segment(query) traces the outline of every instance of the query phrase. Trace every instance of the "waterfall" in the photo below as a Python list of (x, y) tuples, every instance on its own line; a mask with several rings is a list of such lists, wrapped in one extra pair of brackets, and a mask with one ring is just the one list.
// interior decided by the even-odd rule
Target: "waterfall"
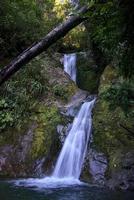
[(68, 74), (69, 74), (71, 78), (75, 83), (76, 81), (76, 54), (74, 53), (70, 54), (65, 54), (64, 57), (64, 71)]
[[(69, 185), (79, 185), (83, 184), (83, 183), (79, 181), (79, 179), (81, 172), (86, 152), (89, 139), (90, 139), (92, 126), (92, 109), (94, 105), (95, 101), (95, 98), (94, 100), (87, 102), (83, 103), (78, 113), (75, 117), (70, 131), (67, 136), (62, 148), (55, 167), (53, 172), (51, 176), (40, 179), (33, 179), (35, 178), (19, 180), (15, 181), (16, 186), (22, 186), (31, 187), (36, 186), (42, 188), (54, 188), (63, 187)], [(64, 71), (66, 71), (70, 76), (72, 80), (76, 82), (76, 54), (68, 54), (64, 55)]]
[(82, 166), (87, 148), (88, 141), (91, 134), (92, 123), (92, 119), (91, 116), (92, 110), (95, 100), (90, 101), (92, 102), (86, 102), (82, 105), (80, 110), (73, 122), (72, 128), (71, 129), (66, 139), (58, 159), (53, 173), (53, 177), (62, 178), (72, 178), (79, 179), (80, 174), (81, 172)]

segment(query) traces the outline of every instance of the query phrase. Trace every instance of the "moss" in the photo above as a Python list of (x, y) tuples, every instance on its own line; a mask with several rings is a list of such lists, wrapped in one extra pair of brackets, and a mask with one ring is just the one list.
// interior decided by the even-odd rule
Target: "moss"
[(112, 151), (111, 150), (111, 148), (117, 146), (119, 146), (118, 147), (128, 143), (128, 145), (130, 145), (132, 140), (129, 140), (129, 136), (126, 132), (120, 125), (121, 124), (126, 124), (130, 123), (132, 126), (132, 119), (126, 118), (124, 118), (122, 110), (119, 108), (113, 111), (109, 111), (109, 107), (107, 102), (103, 102), (103, 100), (101, 100), (97, 103), (94, 114), (94, 119), (93, 121), (95, 130), (94, 139), (98, 146), (106, 152)]
[(109, 160), (109, 173), (110, 173), (121, 168), (121, 164), (122, 154), (133, 150), (134, 148), (134, 137), (131, 135), (124, 129), (120, 126), (120, 124), (124, 124), (132, 128), (133, 123), (133, 119), (129, 118), (127, 118), (123, 120), (122, 115), (123, 117), (122, 111), (118, 108), (114, 111), (109, 111), (108, 106), (109, 105), (105, 103), (100, 101), (96, 106), (94, 114), (93, 124), (94, 128), (94, 140), (93, 144), (94, 148), (101, 152), (104, 152), (107, 156)]
[(51, 145), (52, 145), (54, 138), (55, 140), (56, 128), (57, 124), (61, 122), (62, 120), (60, 115), (58, 112), (57, 108), (54, 106), (47, 107), (42, 105), (41, 106), (37, 106), (39, 107), (38, 110), (39, 113), (37, 118), (36, 119), (37, 126), (34, 131), (34, 136), (32, 144), (31, 151), (32, 158), (39, 158), (39, 157), (47, 155), (49, 153)]
[(84, 53), (85, 54), (80, 53), (82, 54), (78, 54), (77, 67), (77, 83), (79, 88), (86, 90), (92, 93), (98, 92), (97, 91), (98, 86), (99, 82), (100, 74), (97, 70), (96, 72), (96, 66), (93, 59), (92, 60), (92, 56)]
[(23, 120), (23, 124), (21, 124), (21, 127), (18, 123), (15, 128), (13, 125), (13, 127), (9, 127), (9, 128), (0, 133), (0, 147), (6, 145), (12, 145), (14, 146), (18, 144), (18, 141), (20, 137), (27, 133), (28, 129), (31, 127), (32, 123), (33, 123), (31, 119), (25, 118), (27, 119)]
[(67, 97), (68, 100), (74, 95), (78, 88), (77, 87), (74, 83), (71, 83), (67, 85), (67, 89), (68, 99)]
[(97, 91), (99, 79), (96, 79), (97, 75), (94, 71), (90, 70), (86, 71), (84, 71), (81, 69), (78, 73), (78, 78), (79, 76), (78, 81), (78, 85), (81, 89), (86, 90), (92, 93), (96, 93)]
[[(107, 156), (109, 160), (109, 172), (112, 172), (121, 168), (122, 155), (123, 155), (127, 152), (132, 151), (134, 148), (134, 136), (127, 131), (124, 127), (126, 127), (133, 131), (133, 118), (129, 116), (127, 118), (124, 114), (121, 108), (117, 106), (115, 110), (109, 110), (109, 103), (104, 100), (100, 97), (97, 101), (94, 111), (93, 123), (94, 129), (94, 138), (93, 147), (97, 149), (99, 151), (104, 152)], [(99, 90), (99, 94), (107, 88), (111, 84), (116, 81), (118, 81), (118, 77), (116, 72), (115, 69), (110, 66), (108, 66), (105, 70), (101, 78)]]
[(70, 83), (66, 85), (57, 84), (52, 88), (54, 95), (58, 98), (59, 98), (64, 101), (67, 102), (70, 98), (75, 92), (77, 88), (74, 83)]
[(108, 87), (112, 85), (110, 84), (115, 84), (113, 83), (117, 82), (118, 78), (118, 75), (116, 70), (113, 66), (109, 65), (105, 68), (105, 69), (102, 75), (100, 80), (99, 93), (100, 94), (108, 88), (110, 88)]
[[(0, 146), (8, 144), (15, 144), (20, 136), (26, 133), (29, 127), (30, 127), (34, 120), (37, 120), (39, 110), (43, 110), (44, 105), (41, 106), (40, 101), (54, 105), (57, 100), (65, 102), (74, 94), (77, 89), (76, 85), (67, 78), (64, 74), (63, 70), (59, 67), (60, 63), (59, 61), (60, 55), (50, 55), (44, 54), (43, 59), (39, 56), (32, 61), (32, 62), (28, 64), (28, 68), (24, 70), (22, 74), (14, 77), (5, 87), (1, 89), (1, 96), (0, 94), (1, 99), (8, 99), (8, 104), (6, 109), (1, 109), (3, 113), (10, 114), (10, 111), (13, 115), (13, 122), (9, 124), (6, 118), (4, 118), (5, 127), (3, 130), (0, 126)], [(56, 88), (57, 91), (52, 91)], [(42, 87), (44, 88), (42, 92)], [(37, 109), (38, 104), (40, 104), (38, 107)], [(58, 94), (56, 93), (58, 90)], [(39, 82), (39, 84), (36, 83)], [(41, 83), (41, 88), (40, 86)]]

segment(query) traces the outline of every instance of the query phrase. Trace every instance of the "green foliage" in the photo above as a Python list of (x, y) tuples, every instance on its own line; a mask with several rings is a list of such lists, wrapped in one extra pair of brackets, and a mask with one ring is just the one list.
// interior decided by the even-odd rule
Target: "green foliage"
[[(0, 16), (1, 14), (0, 21), (0, 45), (1, 53), (4, 55), (11, 55), (11, 56), (21, 51), (28, 46), (33, 42), (36, 41), (48, 32), (53, 22), (49, 23), (50, 19), (46, 17), (48, 14), (53, 5), (53, 1), (50, 2), (49, 0), (45, 1), (45, 4), (43, 1), (27, 0), (14, 0), (12, 1), (8, 0), (3, 0), (5, 1), (0, 1)], [(44, 16), (44, 12), (45, 14), (45, 19)], [(49, 9), (47, 8), (50, 7)]]
[(122, 152), (123, 156), (126, 152), (131, 152), (134, 147), (134, 144), (133, 135), (132, 135), (120, 126), (120, 124), (121, 124), (128, 128), (128, 129), (133, 131), (133, 119), (131, 116), (125, 117), (122, 111), (123, 110), (118, 107), (115, 108), (117, 109), (109, 111), (109, 107), (107, 102), (102, 99), (99, 99), (101, 100), (97, 102), (94, 112), (93, 122), (94, 130), (94, 134), (93, 147), (100, 152), (104, 152), (107, 156), (109, 160), (109, 170), (116, 170), (116, 167), (118, 167), (119, 159), (121, 158), (117, 157), (119, 152)]
[(104, 152), (107, 156), (109, 160), (108, 173), (111, 172), (110, 175), (116, 170), (121, 167), (123, 162), (120, 163), (121, 159), (120, 154), (124, 155), (128, 152), (131, 152), (134, 147), (133, 133), (133, 128), (134, 114), (133, 110), (134, 106), (134, 90), (133, 83), (125, 80), (119, 77), (117, 73), (117, 69), (116, 69), (111, 66), (107, 66), (103, 73), (101, 78), (99, 90), (100, 98), (96, 103), (94, 111), (93, 121), (94, 131), (94, 140), (92, 146), (100, 152)]
[[(36, 58), (17, 73), (7, 82), (0, 88), (0, 112), (1, 116), (0, 121), (0, 132), (4, 134), (8, 129), (13, 128), (22, 129), (23, 125), (30, 123), (39, 112), (42, 113), (44, 105), (49, 103), (49, 105), (53, 105), (56, 99), (63, 101), (65, 101), (72, 96), (77, 89), (74, 83), (69, 81), (65, 76), (61, 77), (61, 69), (57, 67), (59, 64), (55, 58), (55, 56), (57, 60), (57, 54), (52, 56), (52, 58), (49, 54), (44, 54)], [(40, 110), (36, 109), (38, 104), (42, 102), (44, 103)], [(46, 113), (49, 118), (49, 111), (45, 108)], [(7, 119), (7, 115), (10, 115), (12, 119)], [(50, 113), (51, 114), (56, 111), (52, 110)], [(4, 106), (7, 109), (3, 109)], [(43, 112), (43, 116), (45, 116), (44, 114)]]
[(72, 82), (73, 83), (69, 82), (68, 83), (64, 83), (64, 85), (58, 84), (56, 84), (56, 85), (52, 87), (52, 91), (54, 94), (57, 100), (57, 98), (58, 98), (64, 101), (65, 102), (70, 99), (77, 89), (76, 85)]
[(134, 53), (133, 55), (134, 49), (133, 50), (134, 42), (134, 27), (133, 23), (134, 19), (133, 2), (128, 1), (128, 0), (120, 2), (116, 0), (109, 0), (105, 1), (101, 0), (94, 1), (88, 0), (89, 3), (93, 1), (93, 7), (89, 13), (88, 12), (88, 16), (90, 21), (89, 33), (92, 40), (93, 46), (97, 47), (101, 53), (102, 56), (106, 58), (107, 64), (111, 62), (117, 67), (119, 72), (124, 78), (129, 79), (133, 77), (134, 73), (134, 66), (133, 68), (134, 62)]
[(12, 108), (13, 110), (13, 104), (12, 106), (11, 102), (5, 100), (7, 99), (1, 99), (0, 102), (0, 131), (6, 127), (7, 126), (12, 126), (14, 118), (13, 120), (13, 113)]
[(132, 110), (132, 106), (134, 102), (133, 100), (134, 96), (134, 92), (132, 84), (128, 82), (124, 81), (125, 82), (118, 83), (109, 87), (108, 89), (101, 94), (101, 96), (104, 100), (108, 101), (109, 104), (109, 108), (112, 110), (117, 108), (115, 107), (120, 107), (124, 112), (126, 115), (130, 112), (134, 112)]
[(3, 88), (0, 88), (0, 130), (3, 131), (10, 127), (15, 126), (17, 123), (17, 126), (21, 126), (21, 125), (25, 119), (26, 118), (31, 116), (31, 113), (33, 109), (42, 95), (47, 93), (48, 89), (48, 84), (47, 79), (45, 75), (43, 62), (37, 58), (38, 59), (36, 59), (30, 63), (28, 65), (20, 74), (15, 74), (17, 75), (13, 77), (13, 79), (6, 83)]
[[(87, 47), (87, 42), (88, 34), (86, 30), (84, 25), (82, 24), (81, 24), (70, 31), (64, 38), (60, 40), (61, 44), (60, 42), (61, 49), (66, 50), (82, 49)], [(75, 8), (75, 2), (73, 5), (73, 1), (71, 4), (69, 0), (59, 1), (61, 0), (55, 0), (54, 9), (53, 9), (55, 13), (58, 20), (58, 22), (63, 22), (64, 19), (65, 21), (68, 17), (69, 16), (77, 15), (77, 10)]]
[[(133, 101), (134, 97), (133, 93), (134, 93), (133, 89), (134, 67), (134, 47), (133, 49), (134, 43), (134, 27), (133, 22), (134, 20), (133, 3), (127, 0), (120, 2), (116, 0), (111, 1), (111, 0), (106, 1), (98, 0), (94, 2), (93, 9), (88, 14), (90, 20), (90, 24), (89, 31), (92, 43), (95, 49), (99, 50), (101, 57), (101, 61), (104, 57), (109, 65), (110, 62), (117, 70), (117, 76), (113, 82), (113, 85), (109, 84), (109, 86), (101, 95), (102, 99), (107, 101), (111, 110), (120, 107), (124, 112), (126, 116), (133, 114)], [(109, 71), (103, 82), (108, 81), (110, 73)], [(123, 81), (119, 80), (123, 79)]]
[(101, 51), (107, 59), (109, 61), (112, 59), (116, 51), (117, 45), (119, 42), (120, 37), (121, 33), (121, 25), (120, 27), (121, 21), (121, 16), (120, 11), (118, 8), (118, 4), (115, 3), (115, 1), (109, 1), (111, 0), (107, 1), (105, 2), (107, 3), (97, 3), (93, 6), (95, 7), (93, 12), (90, 12), (89, 16), (91, 21), (91, 37), (94, 42)]
[(54, 93), (57, 97), (61, 97), (65, 100), (67, 100), (68, 96), (68, 92), (67, 94), (68, 90), (68, 89), (64, 87), (66, 86), (60, 85), (56, 85), (53, 87), (53, 91)]
[(123, 50), (123, 52), (121, 57), (120, 60), (118, 55), (119, 63), (119, 73), (125, 77), (127, 79), (133, 79), (134, 77), (134, 47), (128, 44), (126, 44)]

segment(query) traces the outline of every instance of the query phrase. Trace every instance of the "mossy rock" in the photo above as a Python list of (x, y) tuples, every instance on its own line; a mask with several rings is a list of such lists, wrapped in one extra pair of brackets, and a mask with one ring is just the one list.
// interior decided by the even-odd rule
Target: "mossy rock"
[(38, 109), (38, 114), (35, 119), (37, 124), (36, 128), (34, 130), (33, 140), (31, 150), (31, 155), (33, 159), (47, 156), (50, 150), (50, 148), (53, 142), (56, 138), (56, 125), (62, 122), (62, 120), (61, 116), (56, 107), (57, 106), (52, 105), (48, 107), (47, 107), (44, 105), (39, 105), (37, 111)]
[[(109, 110), (109, 103), (99, 96), (99, 97), (96, 103), (94, 111), (93, 124), (94, 129), (93, 142), (93, 147), (99, 151), (104, 153), (107, 155), (109, 162), (109, 176), (114, 171), (118, 170), (122, 168), (122, 156), (134, 150), (134, 135), (128, 130), (133, 130), (133, 123), (134, 119), (133, 118), (129, 116), (125, 116), (123, 110), (119, 107), (115, 107), (117, 108), (113, 110)], [(119, 80), (118, 73), (117, 75), (116, 69), (111, 66), (108, 66), (104, 71), (100, 81), (99, 94), (105, 90), (108, 87)]]
[(63, 100), (65, 102), (67, 102), (73, 95), (77, 90), (77, 88), (75, 84), (71, 81), (69, 81), (71, 82), (65, 85), (58, 84), (54, 85), (54, 88), (53, 86), (52, 90), (56, 98)]
[(91, 70), (85, 71), (81, 69), (78, 73), (78, 77), (79, 77), (77, 81), (78, 86), (82, 89), (85, 90), (89, 91), (91, 93), (97, 93), (98, 85), (99, 81), (100, 80), (96, 78), (97, 76), (97, 74), (93, 71)]
[(78, 87), (84, 90), (86, 90), (90, 92), (91, 93), (96, 93), (98, 88), (99, 82), (100, 74), (97, 69), (97, 67), (93, 59), (91, 54), (89, 52), (85, 52), (83, 53), (79, 53), (77, 56), (77, 83)]
[(118, 75), (117, 71), (113, 66), (109, 65), (105, 68), (105, 69), (100, 78), (99, 90), (99, 94), (101, 94), (103, 92), (113, 84), (117, 83), (118, 81), (119, 76)]

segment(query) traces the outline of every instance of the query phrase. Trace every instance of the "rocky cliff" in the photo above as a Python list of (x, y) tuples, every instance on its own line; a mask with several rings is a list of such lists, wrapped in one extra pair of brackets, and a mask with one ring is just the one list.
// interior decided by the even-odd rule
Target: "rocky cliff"
[[(93, 121), (93, 141), (90, 146), (87, 158), (88, 158), (88, 168), (91, 176), (88, 175), (94, 182), (99, 184), (108, 186), (111, 188), (130, 189), (134, 189), (134, 140), (133, 125), (134, 119), (132, 115), (124, 115), (123, 110), (118, 106), (115, 108), (110, 109), (108, 104), (111, 104), (102, 97), (104, 92), (108, 88), (119, 81), (119, 77), (116, 68), (111, 66), (107, 66), (104, 71), (100, 79), (99, 89), (98, 96), (94, 110)], [(131, 111), (133, 108), (131, 104)]]

